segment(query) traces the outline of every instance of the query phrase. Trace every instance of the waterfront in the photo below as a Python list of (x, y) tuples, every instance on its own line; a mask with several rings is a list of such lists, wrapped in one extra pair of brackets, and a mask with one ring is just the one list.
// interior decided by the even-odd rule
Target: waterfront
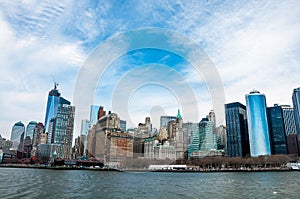
[(300, 183), (300, 172), (248, 172), (242, 173), (238, 172), (214, 173), (193, 173), (129, 172), (110, 172), (92, 171), (84, 170), (80, 171), (76, 170), (49, 170), (14, 168), (0, 168), (0, 198), (104, 198), (263, 198), (297, 198), (300, 193), (299, 187)]

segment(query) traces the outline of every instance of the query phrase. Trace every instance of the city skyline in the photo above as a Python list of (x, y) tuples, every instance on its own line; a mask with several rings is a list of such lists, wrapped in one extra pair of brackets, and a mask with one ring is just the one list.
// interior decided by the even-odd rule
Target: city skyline
[[(299, 7), (295, 1), (275, 2), (270, 1), (260, 2), (256, 1), (246, 3), (229, 1), (223, 2), (208, 2), (190, 3), (174, 2), (162, 3), (155, 0), (151, 6), (143, 2), (129, 2), (120, 4), (107, 1), (101, 4), (83, 3), (77, 6), (73, 6), (71, 1), (66, 3), (55, 2), (51, 3), (45, 1), (37, 2), (24, 1), (22, 2), (3, 2), (0, 11), (1, 36), (0, 41), (1, 56), (0, 60), (2, 77), (0, 83), (2, 99), (8, 99), (1, 102), (0, 107), (3, 113), (0, 117), (1, 135), (9, 139), (13, 124), (21, 120), (25, 125), (34, 120), (39, 122), (44, 120), (47, 98), (47, 93), (52, 87), (52, 75), (60, 85), (59, 89), (69, 101), (73, 101), (73, 90), (77, 74), (85, 59), (96, 46), (115, 34), (140, 27), (154, 27), (170, 29), (178, 32), (194, 40), (208, 54), (215, 65), (223, 81), (226, 103), (238, 101), (245, 104), (244, 95), (254, 88), (259, 90), (266, 95), (267, 106), (271, 106), (276, 103), (292, 105), (292, 89), (300, 86), (296, 80), (299, 75), (299, 61), (298, 46), (300, 29), (298, 25), (300, 17)], [(115, 84), (110, 83), (118, 81), (127, 72), (136, 66), (153, 62), (167, 65), (178, 72), (182, 78), (187, 80), (197, 95), (197, 102), (199, 109), (199, 117), (191, 120), (188, 111), (182, 109), (184, 121), (198, 122), (209, 110), (213, 109), (210, 97), (205, 84), (180, 57), (164, 52), (144, 50), (130, 53), (115, 61), (104, 75), (95, 92), (94, 104), (102, 105), (107, 110), (111, 110), (110, 100)], [(176, 110), (180, 107), (173, 95), (157, 85), (149, 85), (138, 90), (130, 102), (137, 107), (131, 107), (131, 116), (135, 126), (151, 113), (151, 106), (163, 106), (165, 115), (176, 115)], [(142, 17), (145, 11), (154, 14), (149, 18)], [(79, 135), (80, 128), (76, 128), (74, 134)], [(130, 9), (130, 14), (125, 16), (120, 11), (126, 13)], [(158, 127), (159, 119), (157, 117), (155, 127)], [(88, 115), (80, 119), (89, 119)], [(143, 100), (139, 100), (142, 96), (146, 96)], [(167, 107), (169, 101), (174, 102)], [(78, 16), (74, 13), (84, 13)], [(175, 80), (170, 76), (170, 82)], [(151, 98), (155, 93), (156, 99)], [(219, 24), (220, 18), (224, 22)], [(224, 118), (222, 124), (226, 124)]]

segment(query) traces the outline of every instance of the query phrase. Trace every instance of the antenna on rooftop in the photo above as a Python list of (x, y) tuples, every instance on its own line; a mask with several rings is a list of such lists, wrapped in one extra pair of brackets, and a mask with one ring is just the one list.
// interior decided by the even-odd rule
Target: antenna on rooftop
[(51, 75), (54, 85), (54, 89), (56, 90), (58, 85), (59, 85), (55, 80), (54, 76), (52, 75)]

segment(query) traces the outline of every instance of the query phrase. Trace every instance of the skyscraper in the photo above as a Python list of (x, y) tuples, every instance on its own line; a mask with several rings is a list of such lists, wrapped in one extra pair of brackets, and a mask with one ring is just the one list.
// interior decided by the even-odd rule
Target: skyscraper
[(288, 153), (291, 154), (298, 154), (298, 144), (297, 133), (294, 114), (294, 108), (288, 105), (282, 105), (283, 116), (285, 131), (285, 133), (287, 137), (287, 141)]
[(188, 158), (190, 159), (191, 154), (194, 152), (198, 152), (200, 150), (199, 133), (199, 123), (185, 123), (182, 125), (186, 126), (186, 130), (187, 130), (191, 132), (191, 139), (188, 146)]
[[(16, 123), (15, 123), (12, 128), (11, 134), (11, 138), (10, 139), (13, 143), (12, 149), (13, 148), (15, 150), (19, 149), (19, 144), (23, 142), (25, 132), (25, 128), (24, 124), (20, 121)], [(23, 149), (23, 146), (22, 147)]]
[[(59, 104), (60, 99), (60, 95), (61, 95), (57, 89), (58, 84), (55, 81), (54, 85), (54, 89), (51, 90), (48, 95), (48, 98), (46, 110), (45, 123), (44, 121), (45, 128), (45, 132), (49, 133), (48, 132), (49, 124), (51, 119), (55, 117), (57, 113), (57, 109)], [(49, 137), (51, 137), (50, 135)]]
[(268, 125), (267, 119), (266, 108), (266, 102), (265, 95), (260, 93), (260, 92), (255, 90), (246, 95), (247, 112), (248, 126), (248, 127), (250, 146), (250, 154), (254, 157), (262, 155), (271, 155), (270, 144)]
[(28, 137), (26, 136), (30, 137), (31, 141), (31, 143), (33, 143), (34, 131), (34, 129), (37, 124), (37, 123), (36, 121), (33, 121), (29, 122), (29, 123), (26, 128), (26, 133), (25, 137)]
[(98, 120), (104, 116), (106, 115), (106, 111), (104, 111), (104, 107), (102, 106), (101, 105), (98, 111), (98, 115), (97, 120)]
[(67, 158), (67, 159), (71, 158), (71, 154), (72, 148), (71, 150), (73, 135), (74, 121), (75, 107), (70, 105), (72, 104), (69, 101), (63, 98), (57, 89), (57, 83), (55, 83), (54, 88), (49, 92), (47, 105), (45, 121), (45, 125), (46, 133), (48, 133), (47, 140), (47, 144), (52, 146), (46, 147), (48, 152), (50, 147), (50, 152), (49, 157), (51, 157), (54, 153), (57, 154), (57, 158)]
[(57, 115), (58, 108), (63, 104), (70, 105), (70, 102), (62, 97), (61, 96), (61, 95), (57, 89), (58, 84), (56, 82), (54, 85), (54, 89), (52, 89), (49, 93), (48, 97), (46, 113), (45, 120), (45, 132), (48, 133), (47, 142), (49, 143), (53, 143), (53, 136), (54, 138), (53, 132), (54, 128), (53, 125), (55, 126), (56, 119)]
[(283, 114), (283, 118), (284, 122), (285, 130), (286, 135), (293, 134), (297, 134), (296, 126), (295, 121), (294, 112), (294, 108), (290, 107), (292, 106), (286, 105), (281, 105), (282, 110)]
[(275, 104), (273, 107), (269, 107), (267, 108), (267, 112), (269, 128), (270, 139), (271, 153), (274, 154), (287, 154), (287, 141), (286, 136), (282, 109), (280, 105)]
[(120, 127), (123, 132), (126, 132), (126, 121), (124, 120), (120, 120)]
[(81, 121), (81, 128), (80, 135), (84, 135), (87, 136), (88, 135), (88, 131), (90, 127), (90, 121), (86, 119), (82, 120)]
[(176, 116), (161, 116), (160, 119), (160, 127), (166, 127), (168, 131), (168, 122), (172, 120), (175, 121), (176, 120)]
[(210, 111), (207, 117), (209, 121), (214, 122), (215, 127), (216, 125), (216, 118), (215, 114), (213, 110), (210, 110)]
[(247, 123), (247, 119), (246, 106), (238, 102), (233, 103), (225, 104), (226, 127), (227, 137), (227, 152), (228, 156), (232, 157), (239, 156), (243, 156), (250, 155), (249, 137), (248, 132)]
[[(298, 146), (300, 146), (300, 87), (295, 89), (294, 88), (292, 98), (294, 109), (294, 116), (295, 122), (298, 138)], [(300, 155), (300, 149), (297, 150), (299, 150), (298, 152)]]
[(185, 144), (183, 132), (183, 121), (182, 117), (180, 113), (180, 111), (178, 108), (178, 114), (177, 112), (176, 120), (173, 126), (173, 135), (174, 133), (173, 143), (175, 147), (176, 152), (176, 159), (180, 159), (185, 158), (185, 152), (187, 151), (187, 147)]
[(54, 134), (53, 139), (53, 144), (57, 147), (53, 147), (57, 154), (57, 157), (62, 158), (70, 159), (71, 157), (72, 145), (73, 133), (74, 123), (75, 107), (67, 104), (60, 104), (58, 107), (57, 116), (55, 120), (55, 127), (53, 133)]
[(94, 124), (95, 125), (98, 120), (98, 112), (100, 107), (96, 105), (91, 105), (90, 110), (90, 122), (91, 128)]
[[(86, 119), (81, 121), (81, 131), (80, 135), (77, 140), (78, 143), (77, 143), (80, 147), (80, 149), (81, 149), (81, 146), (83, 146), (83, 150), (81, 150), (79, 150), (85, 154), (86, 156), (85, 152), (87, 151), (88, 143), (87, 144), (88, 140), (88, 133), (91, 126), (90, 125), (90, 121)], [(80, 142), (82, 143), (79, 143)], [(81, 153), (80, 154), (81, 156)]]

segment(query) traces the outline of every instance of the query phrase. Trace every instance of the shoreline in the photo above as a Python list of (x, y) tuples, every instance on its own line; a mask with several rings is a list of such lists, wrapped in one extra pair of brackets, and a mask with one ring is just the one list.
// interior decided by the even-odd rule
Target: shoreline
[(6, 165), (0, 164), (0, 168), (21, 168), (40, 169), (57, 170), (83, 170), (100, 171), (112, 171), (121, 172), (120, 170), (111, 168), (91, 168), (87, 167), (83, 168), (77, 167), (73, 167), (55, 166), (48, 166), (36, 165), (32, 165), (12, 164)]
[(283, 172), (300, 171), (300, 170), (295, 170), (287, 168), (269, 168), (249, 169), (230, 169), (210, 170), (159, 170), (139, 169), (124, 169), (104, 168), (95, 168), (83, 167), (85, 168), (75, 167), (56, 166), (52, 166), (32, 165), (12, 164), (0, 164), (0, 168), (25, 168), (38, 169), (59, 170), (81, 170), (100, 171), (104, 171), (125, 172), (164, 172), (185, 173), (209, 173), (230, 172)]

